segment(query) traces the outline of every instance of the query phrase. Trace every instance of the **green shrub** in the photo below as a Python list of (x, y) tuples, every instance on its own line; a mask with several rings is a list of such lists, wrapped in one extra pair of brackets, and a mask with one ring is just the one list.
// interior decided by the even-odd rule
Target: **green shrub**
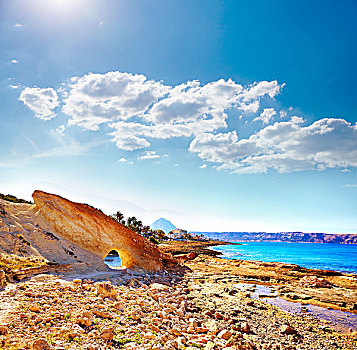
[(151, 236), (149, 237), (149, 241), (150, 241), (155, 244), (159, 244), (159, 242), (155, 237)]
[(32, 202), (22, 199), (20, 199), (15, 196), (9, 194), (5, 195), (1, 193), (0, 194), (0, 199), (2, 199), (10, 202), (17, 203), (22, 203), (33, 204)]

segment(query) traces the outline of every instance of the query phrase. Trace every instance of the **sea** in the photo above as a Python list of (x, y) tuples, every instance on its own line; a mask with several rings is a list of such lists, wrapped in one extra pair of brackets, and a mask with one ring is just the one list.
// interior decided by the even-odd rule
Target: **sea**
[(350, 273), (357, 273), (357, 244), (338, 244), (300, 243), (272, 242), (233, 242), (236, 243), (241, 243), (241, 245), (223, 245), (210, 248), (216, 251), (222, 252), (222, 257), (228, 259), (255, 260), (267, 262), (279, 262), (296, 264), (306, 268), (331, 270)]

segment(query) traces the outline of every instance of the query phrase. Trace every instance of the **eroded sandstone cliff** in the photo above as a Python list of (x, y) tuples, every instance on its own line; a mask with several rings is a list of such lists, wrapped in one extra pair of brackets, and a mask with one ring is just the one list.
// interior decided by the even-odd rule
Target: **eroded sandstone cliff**
[(33, 192), (33, 199), (38, 210), (35, 216), (35, 222), (41, 227), (57, 234), (60, 238), (64, 239), (102, 259), (112, 250), (117, 250), (125, 267), (140, 267), (149, 270), (157, 270), (161, 269), (168, 256), (160, 252), (156, 246), (145, 238), (133, 231), (127, 228), (103, 213), (85, 204), (75, 203), (56, 195), (47, 193), (40, 191)]
[(36, 257), (42, 262), (62, 264), (70, 264), (74, 270), (97, 271), (110, 270), (103, 262), (104, 257), (113, 249), (118, 251), (124, 267), (141, 268), (153, 271), (161, 269), (167, 264), (175, 262), (170, 255), (163, 253), (152, 243), (140, 235), (125, 227), (103, 213), (85, 204), (75, 203), (56, 195), (38, 191), (33, 192), (34, 204), (17, 204), (0, 200), (2, 210), (0, 214), (0, 253), (22, 257)]

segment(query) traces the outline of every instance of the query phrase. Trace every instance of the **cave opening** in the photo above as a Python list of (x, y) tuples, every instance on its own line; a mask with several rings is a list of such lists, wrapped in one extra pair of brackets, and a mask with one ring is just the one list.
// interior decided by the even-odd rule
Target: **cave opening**
[(122, 260), (120, 256), (120, 252), (119, 252), (116, 250), (111, 250), (106, 256), (104, 259), (104, 262), (109, 268), (114, 269), (121, 269), (125, 267), (122, 264)]

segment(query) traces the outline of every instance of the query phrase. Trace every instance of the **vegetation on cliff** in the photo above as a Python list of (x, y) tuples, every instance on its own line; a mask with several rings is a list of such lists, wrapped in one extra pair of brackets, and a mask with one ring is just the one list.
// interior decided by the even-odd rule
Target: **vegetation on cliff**
[(33, 204), (33, 202), (22, 199), (17, 198), (16, 196), (12, 195), (9, 194), (5, 195), (1, 193), (0, 194), (0, 199), (2, 199), (10, 202), (17, 203), (22, 203)]

